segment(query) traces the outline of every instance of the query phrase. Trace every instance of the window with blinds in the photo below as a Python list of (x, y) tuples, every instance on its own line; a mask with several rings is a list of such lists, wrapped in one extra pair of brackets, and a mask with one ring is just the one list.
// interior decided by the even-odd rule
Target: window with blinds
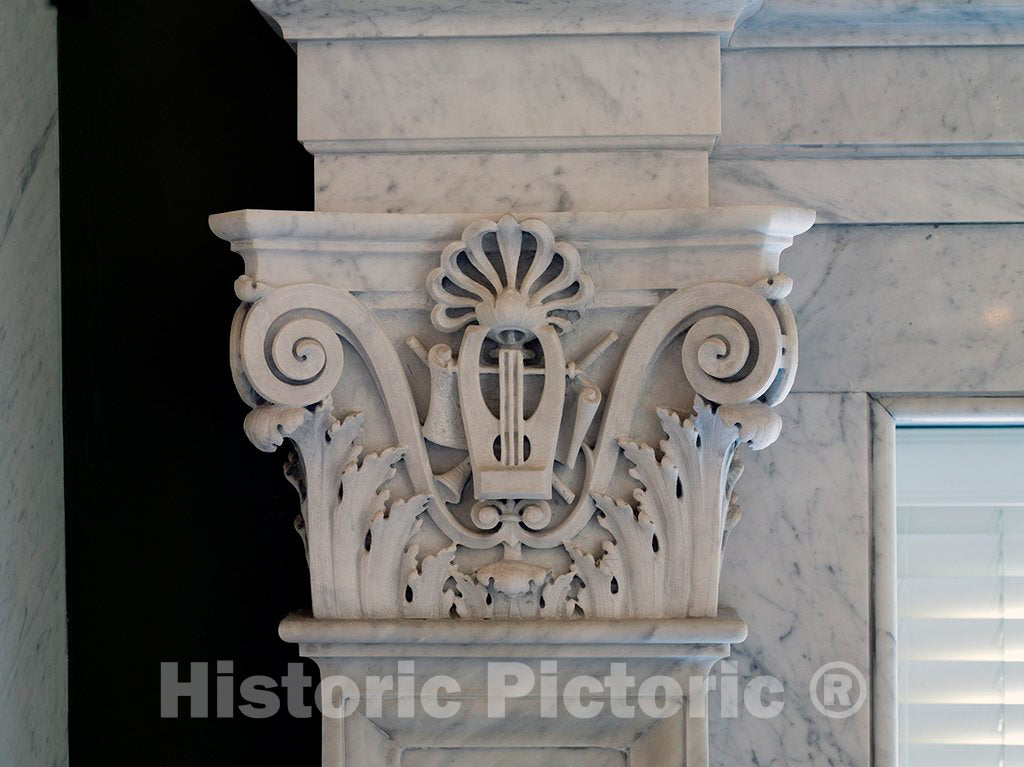
[(896, 480), (898, 548), (898, 679), (900, 767), (1024, 767), (1024, 427), (970, 427), (966, 428), (900, 428), (896, 434)]

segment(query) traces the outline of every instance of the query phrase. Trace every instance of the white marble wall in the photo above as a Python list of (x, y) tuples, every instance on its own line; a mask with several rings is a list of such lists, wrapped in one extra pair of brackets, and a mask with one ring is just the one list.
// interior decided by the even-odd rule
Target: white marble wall
[(796, 281), (791, 299), (800, 327), (800, 366), (795, 387), (797, 391), (849, 392), (1014, 393), (1024, 388), (1024, 225), (888, 226), (819, 226), (797, 239), (793, 247), (783, 255), (783, 267)]
[(776, 156), (823, 147), (846, 154), (886, 151), (895, 156), (914, 155), (930, 144), (927, 154), (957, 155), (987, 145), (989, 153), (1020, 142), (1024, 107), (1024, 58), (1016, 47), (916, 47), (892, 48), (815, 48), (727, 51), (722, 57), (722, 134), (718, 147), (721, 156)]
[(56, 12), (43, 0), (10, 0), (0, 5), (0, 765), (38, 767), (67, 764), (67, 680), (61, 401)]
[(741, 455), (746, 468), (739, 487), (743, 517), (729, 538), (722, 583), (722, 602), (735, 608), (749, 626), (748, 640), (732, 649), (741, 688), (752, 678), (770, 674), (785, 685), (783, 712), (777, 717), (763, 720), (750, 715), (740, 704), (740, 719), (720, 719), (718, 697), (710, 704), (712, 765), (778, 767), (869, 764), (870, 706), (845, 720), (825, 718), (812, 705), (809, 685), (816, 670), (827, 662), (844, 661), (868, 674), (870, 666), (869, 604), (869, 458), (868, 397), (863, 394), (792, 394), (780, 408), (784, 423), (782, 438), (766, 451)]
[[(1018, 223), (1024, 216), (1024, 59), (1017, 46), (934, 46), (921, 25), (922, 36), (915, 45), (879, 47), (879, 40), (867, 39), (861, 47), (780, 47), (722, 52), (723, 132), (711, 158), (711, 204), (793, 204), (816, 208), (820, 223)], [(856, 26), (846, 22), (835, 28), (852, 30)], [(736, 36), (756, 28), (753, 21)], [(808, 39), (818, 39), (809, 27)]]
[(730, 40), (730, 48), (819, 47), (872, 47), (902, 45), (915, 46), (1019, 45), (1024, 44), (1024, 9), (1016, 2), (948, 2), (944, 0), (790, 0), (764, 0), (758, 12), (738, 28)]
[(711, 200), (713, 205), (778, 204), (815, 208), (819, 224), (1020, 223), (1024, 206), (1024, 157), (957, 157), (738, 159), (716, 159), (710, 170)]

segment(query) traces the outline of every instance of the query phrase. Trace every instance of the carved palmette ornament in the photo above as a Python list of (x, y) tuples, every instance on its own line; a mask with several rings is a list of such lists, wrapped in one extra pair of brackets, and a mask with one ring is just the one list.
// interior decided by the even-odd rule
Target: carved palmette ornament
[[(562, 341), (585, 317), (596, 291), (576, 247), (558, 240), (545, 222), (507, 217), (473, 223), (443, 251), (424, 288), (433, 302), (430, 322), (451, 341), (427, 347), (416, 338), (406, 339), (430, 378), (429, 406), (421, 415), (397, 347), (367, 304), (346, 291), (316, 283), (272, 288), (243, 276), (235, 285), (241, 304), (233, 325), (231, 357), (237, 388), (252, 408), (244, 430), (259, 449), (274, 450), (286, 441), (294, 448), (285, 470), (301, 496), (298, 524), (310, 563), (314, 615), (321, 618), (601, 618), (715, 616), (724, 544), (740, 515), (733, 490), (743, 468), (735, 453), (742, 443), (759, 450), (776, 440), (782, 423), (772, 409), (788, 394), (798, 362), (795, 318), (785, 300), (792, 283), (782, 274), (771, 274), (755, 284), (706, 283), (675, 290), (650, 309), (624, 345), (610, 387), (593, 382), (587, 370), (620, 339), (612, 331), (578, 360), (568, 360)], [(344, 397), (345, 349), (356, 351), (372, 374), (397, 441), (393, 447), (362, 455), (363, 416), (335, 398)], [(694, 394), (689, 409), (656, 408), (663, 437), (656, 446), (630, 436), (649, 380), (672, 347), (682, 387)], [(427, 518), (448, 543), (421, 552), (419, 534)], [(400, 469), (414, 491), (406, 498), (391, 498), (389, 484)], [(460, 563), (460, 552), (490, 552), (489, 564), (470, 567)], [(445, 450), (447, 471), (435, 471), (431, 460)], [(623, 497), (617, 475), (632, 485), (632, 497)]]

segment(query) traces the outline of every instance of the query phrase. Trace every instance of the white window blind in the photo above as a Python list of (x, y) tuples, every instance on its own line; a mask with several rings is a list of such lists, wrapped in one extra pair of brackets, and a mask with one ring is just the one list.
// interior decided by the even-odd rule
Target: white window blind
[(902, 428), (897, 431), (896, 472), (898, 551), (898, 678), (900, 767), (1024, 767), (1024, 428)]

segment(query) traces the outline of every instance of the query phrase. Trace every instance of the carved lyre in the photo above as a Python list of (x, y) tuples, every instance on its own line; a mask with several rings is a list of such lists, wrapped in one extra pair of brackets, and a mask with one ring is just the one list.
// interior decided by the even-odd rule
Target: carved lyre
[[(428, 276), (427, 288), (437, 303), (430, 318), (437, 329), (450, 333), (465, 327), (457, 364), (459, 408), (474, 479), (474, 496), (479, 500), (506, 499), (551, 499), (553, 469), (566, 389), (566, 362), (559, 335), (569, 329), (595, 291), (591, 280), (581, 271), (579, 253), (570, 245), (555, 241), (551, 230), (539, 220), (519, 222), (509, 215), (496, 222), (484, 221), (467, 228), (462, 240), (451, 243), (442, 254), (441, 265)], [(427, 421), (430, 432), (445, 432), (437, 426), (438, 401), (434, 395)], [(439, 388), (432, 374), (433, 392)]]

